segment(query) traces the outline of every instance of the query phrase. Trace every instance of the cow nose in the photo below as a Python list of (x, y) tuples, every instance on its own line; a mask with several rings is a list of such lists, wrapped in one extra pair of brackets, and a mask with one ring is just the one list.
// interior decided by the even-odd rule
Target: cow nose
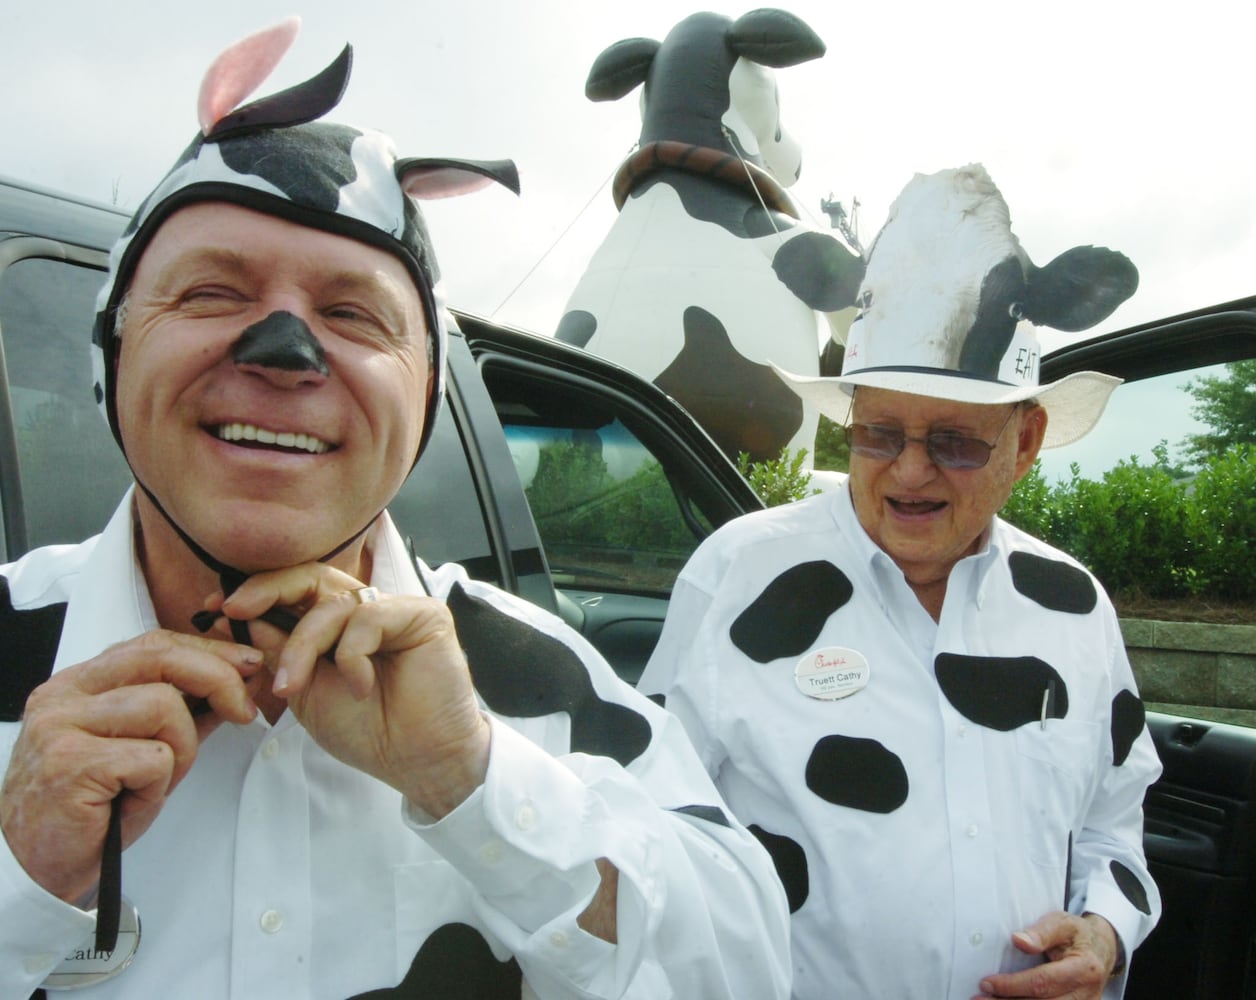
[(235, 365), (242, 371), (260, 374), (280, 384), (291, 386), (323, 381), (331, 374), (323, 347), (303, 320), (287, 311), (275, 311), (262, 320), (247, 328), (233, 345), (232, 355)]

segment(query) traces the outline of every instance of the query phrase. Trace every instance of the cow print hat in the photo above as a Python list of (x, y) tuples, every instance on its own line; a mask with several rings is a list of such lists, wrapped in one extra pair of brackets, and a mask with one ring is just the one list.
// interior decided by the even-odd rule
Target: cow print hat
[(1138, 288), (1138, 271), (1122, 253), (1101, 247), (1077, 245), (1041, 267), (1034, 265), (1011, 230), (1009, 207), (983, 167), (977, 163), (928, 175), (917, 174), (900, 193), (870, 251), (856, 303), (859, 310), (847, 336), (841, 376), (832, 378), (805, 377), (776, 369), (778, 374), (801, 398), (838, 423), (848, 421), (854, 389), (860, 385), (961, 402), (996, 405), (1035, 399), (1049, 414), (1043, 448), (1073, 442), (1093, 429), (1119, 379), (1099, 372), (1078, 372), (1045, 386), (1039, 383), (1040, 349), (1034, 327), (1039, 325), (1075, 333), (1103, 321)]
[[(391, 139), (381, 133), (317, 121), (341, 101), (353, 63), (351, 46), (317, 76), (280, 93), (237, 107), (264, 81), (294, 41), (301, 22), (295, 16), (235, 43), (214, 61), (201, 84), (198, 107), (201, 130), (153, 192), (144, 201), (111, 251), (109, 275), (98, 297), (93, 339), (94, 390), (120, 446), (126, 451), (116, 414), (116, 370), (118, 358), (117, 314), (143, 252), (162, 224), (181, 208), (201, 202), (228, 202), (305, 226), (351, 238), (391, 253), (404, 264), (419, 293), (431, 341), (434, 378), (415, 462), (430, 437), (444, 394), (447, 333), (445, 308), (436, 259), (416, 199), (445, 197), (470, 192), (496, 181), (518, 193), (518, 175), (511, 161), (398, 158)], [(244, 577), (205, 552), (175, 523), (154, 496), (136, 479), (194, 553), (223, 576), (227, 593)], [(338, 551), (367, 529), (367, 524), (333, 551)]]

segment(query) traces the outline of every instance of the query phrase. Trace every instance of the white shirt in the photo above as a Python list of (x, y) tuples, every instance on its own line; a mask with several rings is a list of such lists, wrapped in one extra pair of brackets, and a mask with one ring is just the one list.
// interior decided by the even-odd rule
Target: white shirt
[[(1128, 952), (1144, 939), (1159, 915), (1159, 898), (1143, 859), (1141, 803), (1160, 770), (1111, 605), (1093, 579), (1072, 559), (996, 519), (981, 551), (954, 566), (938, 623), (925, 611), (892, 561), (862, 531), (845, 486), (841, 491), (737, 519), (703, 543), (679, 578), (658, 648), (638, 685), (680, 717), (731, 809), (770, 847), (790, 896), (795, 998), (807, 1000), (865, 996), (970, 1000), (985, 974), (1022, 969), (1036, 962), (1013, 948), (1009, 936), (1053, 910), (1094, 911), (1109, 919)], [(848, 688), (845, 698), (814, 697), (827, 685)], [(818, 680), (795, 679), (822, 660)], [(1107, 995), (1119, 997), (1124, 981), (1118, 978)]]
[[(373, 584), (385, 592), (454, 595), (508, 626), (498, 659), (469, 653), (477, 683), (502, 668), (530, 672), (533, 639), (575, 658), (572, 675), (646, 735), (625, 766), (606, 756), (571, 751), (574, 709), (506, 720), (485, 703), (493, 729), (486, 784), (436, 824), (406, 806), (398, 792), (332, 759), (287, 712), (272, 727), (260, 717), (248, 726), (223, 725), (203, 744), (192, 769), (151, 827), (123, 856), (122, 893), (139, 908), (143, 936), (133, 964), (115, 979), (82, 992), (89, 997), (345, 998), (438, 971), (470, 996), (687, 998), (737, 996), (750, 1000), (787, 995), (787, 912), (769, 860), (740, 825), (721, 825), (720, 801), (676, 721), (622, 683), (582, 639), (549, 614), (447, 567), (419, 575), (387, 516), (373, 531)], [(153, 610), (133, 553), (128, 496), (102, 536), (80, 546), (40, 550), (0, 570), (11, 601), (0, 613), (18, 621), (69, 600), (55, 669), (81, 662), (110, 644), (156, 626)], [(0, 844), (0, 997), (27, 997), (60, 958), (91, 938), (92, 918), (34, 885), (5, 846)], [(607, 856), (619, 869), (617, 946), (593, 937), (575, 923), (600, 883), (594, 859)], [(474, 984), (474, 974), (491, 966), (510, 984), (504, 995)], [(6, 762), (19, 726), (0, 724), (0, 752)]]

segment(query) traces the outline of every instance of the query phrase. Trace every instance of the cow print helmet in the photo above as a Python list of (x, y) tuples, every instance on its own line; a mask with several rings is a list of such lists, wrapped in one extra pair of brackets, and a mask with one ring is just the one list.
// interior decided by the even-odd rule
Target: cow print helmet
[(236, 107), (269, 73), (289, 47), (299, 28), (299, 18), (290, 19), (236, 43), (218, 58), (207, 73), (200, 92), (201, 131), (142, 204), (111, 251), (108, 277), (98, 296), (93, 336), (93, 387), (115, 437), (125, 451), (116, 415), (117, 314), (141, 255), (161, 225), (180, 208), (204, 201), (230, 202), (298, 224), (352, 238), (394, 254), (405, 265), (419, 293), (432, 345), (433, 388), (428, 401), (416, 461), (428, 441), (444, 394), (447, 323), (440, 274), (425, 223), (415, 199), (461, 194), (496, 181), (518, 193), (518, 177), (512, 162), (397, 157), (391, 138), (381, 133), (317, 120), (337, 105), (347, 85), (352, 63), (352, 48), (347, 45), (335, 61), (315, 77), (278, 94)]

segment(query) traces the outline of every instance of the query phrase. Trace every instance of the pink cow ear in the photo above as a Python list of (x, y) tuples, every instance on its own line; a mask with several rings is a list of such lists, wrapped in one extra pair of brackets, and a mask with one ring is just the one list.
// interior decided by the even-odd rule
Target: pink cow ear
[(300, 29), (300, 18), (294, 15), (275, 25), (239, 40), (217, 57), (203, 79), (198, 98), (198, 119), (203, 135), (208, 136), (215, 125), (261, 85), (290, 48)]
[(397, 161), (396, 172), (403, 190), (411, 197), (422, 200), (429, 200), (464, 195), (481, 189), (495, 182), (518, 194), (521, 187), (517, 169), (512, 160), (481, 161), (446, 158), (410, 158)]

